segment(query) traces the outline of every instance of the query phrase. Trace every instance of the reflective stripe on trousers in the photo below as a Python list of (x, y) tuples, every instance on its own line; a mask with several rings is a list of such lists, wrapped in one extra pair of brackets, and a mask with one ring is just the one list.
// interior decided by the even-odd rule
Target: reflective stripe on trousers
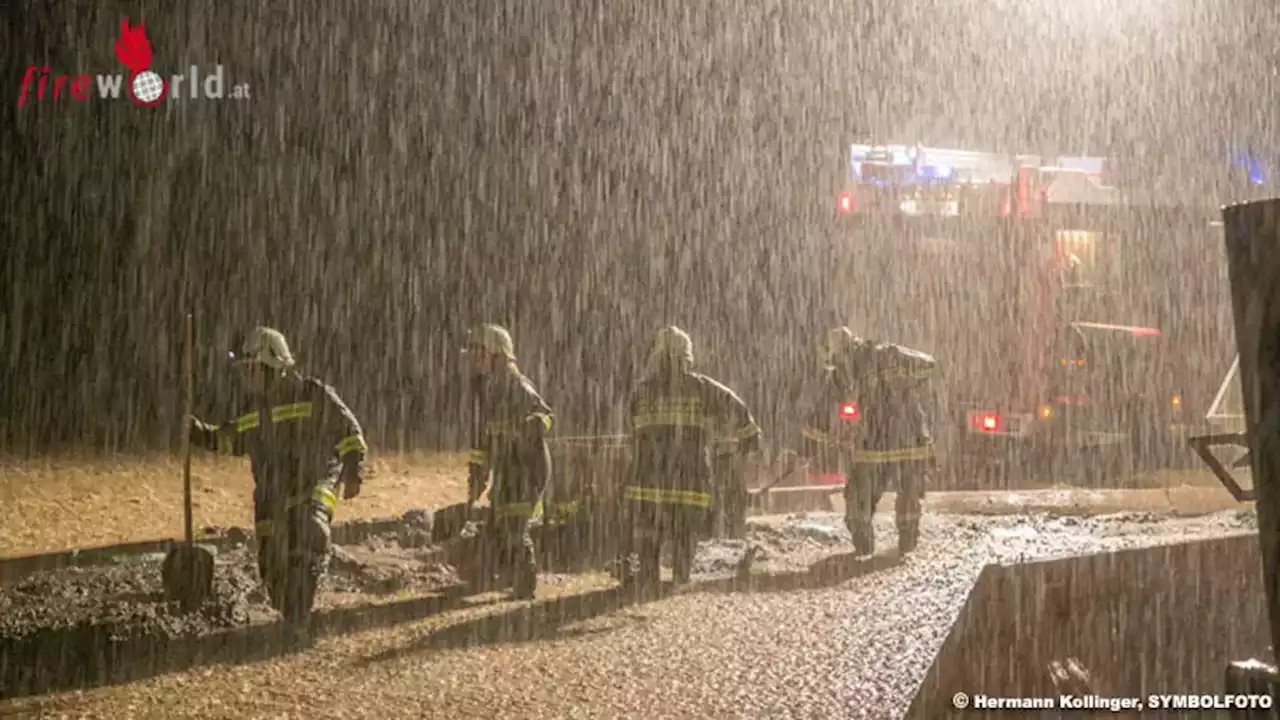
[[(278, 512), (285, 512), (302, 504), (313, 501), (318, 502), (326, 508), (331, 516), (336, 511), (337, 495), (334, 491), (326, 487), (321, 486), (314, 489), (310, 496), (296, 496), (287, 500)], [(263, 520), (255, 523), (255, 535), (262, 537), (270, 537), (274, 528), (274, 520)]]
[(854, 463), (859, 464), (883, 464), (929, 460), (934, 457), (934, 447), (932, 443), (920, 446), (883, 451), (872, 451), (856, 450), (854, 454)]
[(711, 493), (693, 491), (629, 486), (626, 490), (626, 499), (633, 501), (654, 504), (690, 506), (690, 507), (707, 508), (711, 506)]

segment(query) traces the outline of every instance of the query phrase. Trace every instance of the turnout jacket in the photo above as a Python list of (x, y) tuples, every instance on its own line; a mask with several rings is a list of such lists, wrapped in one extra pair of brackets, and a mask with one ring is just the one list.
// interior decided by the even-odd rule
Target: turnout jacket
[(633, 480), (627, 492), (628, 499), (644, 502), (663, 503), (710, 507), (710, 495), (703, 490), (711, 475), (709, 447), (715, 438), (715, 431), (723, 422), (731, 425), (739, 451), (748, 452), (758, 447), (762, 432), (744, 402), (730, 389), (709, 377), (693, 372), (659, 373), (641, 382), (633, 395), (630, 405), (633, 445)]
[(479, 382), (476, 390), (478, 407), (472, 431), (472, 447), (469, 459), (473, 496), (482, 494), (492, 472), (494, 488), (492, 502), (495, 512), (502, 516), (532, 516), (538, 499), (550, 478), (550, 460), (546, 437), (553, 427), (554, 417), (549, 406), (514, 362), (509, 362), (502, 371)]
[(193, 444), (226, 454), (249, 455), (258, 498), (262, 497), (268, 502), (292, 502), (313, 499), (321, 503), (332, 513), (338, 500), (332, 488), (340, 481), (363, 482), (368, 447), (358, 420), (332, 387), (316, 379), (291, 372), (271, 380), (264, 396), (242, 405), (248, 409), (233, 420), (215, 425), (196, 420), (192, 432)]
[(933, 458), (933, 442), (924, 407), (930, 379), (936, 372), (937, 362), (927, 354), (901, 346), (886, 343), (838, 368), (827, 368), (817, 393), (817, 404), (804, 431), (803, 442), (810, 457), (820, 457), (840, 450), (854, 449), (856, 463), (885, 463), (929, 460)]

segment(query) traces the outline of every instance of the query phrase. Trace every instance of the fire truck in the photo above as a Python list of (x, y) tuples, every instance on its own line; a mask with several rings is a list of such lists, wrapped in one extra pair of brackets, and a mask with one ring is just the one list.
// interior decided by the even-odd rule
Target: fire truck
[(1214, 207), (1175, 207), (1134, 201), (1106, 182), (1107, 160), (1090, 157), (1053, 158), (926, 148), (919, 146), (853, 146), (851, 181), (837, 198), (834, 266), (843, 292), (837, 301), (857, 333), (930, 351), (939, 361), (941, 374), (933, 416), (946, 485), (998, 484), (1000, 478), (1058, 476), (1065, 467), (1087, 469), (1179, 464), (1190, 457), (1183, 450), (1187, 427), (1204, 416), (1217, 388), (1203, 379), (1221, 378), (1231, 359), (1218, 350), (1230, 347), (1230, 311), (1220, 230), (1213, 227)]

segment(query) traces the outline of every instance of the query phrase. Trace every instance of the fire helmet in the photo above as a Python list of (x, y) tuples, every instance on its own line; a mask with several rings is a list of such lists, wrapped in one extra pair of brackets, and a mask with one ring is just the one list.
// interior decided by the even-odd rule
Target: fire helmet
[(286, 370), (295, 366), (295, 360), (284, 334), (270, 327), (259, 326), (250, 331), (239, 345), (237, 350), (231, 352), (232, 360), (241, 363), (260, 363), (277, 370)]
[(471, 352), (481, 352), (503, 356), (511, 360), (515, 360), (514, 344), (510, 333), (504, 328), (498, 325), (485, 323), (478, 325), (471, 329), (468, 337), (467, 350)]

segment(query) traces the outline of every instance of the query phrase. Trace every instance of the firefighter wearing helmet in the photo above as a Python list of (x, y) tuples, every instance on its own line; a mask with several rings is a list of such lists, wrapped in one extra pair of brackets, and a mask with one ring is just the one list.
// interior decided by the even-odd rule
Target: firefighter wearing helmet
[(526, 599), (535, 596), (537, 583), (536, 551), (528, 527), (551, 476), (551, 464), (547, 438), (552, 428), (553, 414), (530, 380), (519, 371), (511, 334), (499, 325), (483, 324), (472, 329), (466, 347), (471, 359), (472, 395), (476, 412), (469, 468), (469, 503), (483, 496), (492, 473), (493, 485), (490, 494), (492, 517), (489, 529), (496, 554), (492, 567), (500, 573), (502, 584), (513, 587), (513, 597)]
[(709, 377), (693, 372), (692, 342), (688, 334), (674, 326), (658, 331), (648, 355), (644, 376), (631, 399), (629, 415), (634, 446), (632, 477), (626, 493), (634, 534), (631, 546), (639, 557), (635, 574), (624, 577), (643, 591), (655, 590), (660, 578), (660, 560), (665, 539), (673, 543), (674, 580), (680, 584), (690, 580), (698, 536), (704, 528), (712, 501), (709, 451), (714, 429), (721, 423), (731, 424), (738, 451), (744, 454), (757, 450), (762, 433), (743, 401), (731, 390)]
[(193, 445), (215, 451), (250, 456), (254, 483), (254, 516), (258, 547), (258, 568), (273, 606), (292, 622), (308, 616), (314, 601), (317, 584), (327, 569), (330, 550), (330, 528), (337, 502), (337, 487), (342, 486), (346, 500), (358, 496), (363, 480), (367, 448), (360, 423), (331, 386), (296, 371), (294, 357), (283, 334), (271, 328), (257, 327), (230, 353), (245, 382), (247, 393), (241, 412), (235, 419), (216, 426), (191, 417)]
[(846, 326), (830, 330), (823, 345), (824, 375), (818, 408), (805, 431), (807, 454), (844, 467), (848, 476), (845, 491), (846, 521), (857, 553), (872, 554), (876, 545), (871, 521), (883, 492), (892, 486), (897, 492), (895, 511), (899, 551), (906, 554), (917, 546), (924, 491), (935, 459), (933, 443), (923, 407), (923, 397), (929, 379), (936, 372), (936, 361), (929, 355), (894, 344), (877, 343), (855, 336)]

